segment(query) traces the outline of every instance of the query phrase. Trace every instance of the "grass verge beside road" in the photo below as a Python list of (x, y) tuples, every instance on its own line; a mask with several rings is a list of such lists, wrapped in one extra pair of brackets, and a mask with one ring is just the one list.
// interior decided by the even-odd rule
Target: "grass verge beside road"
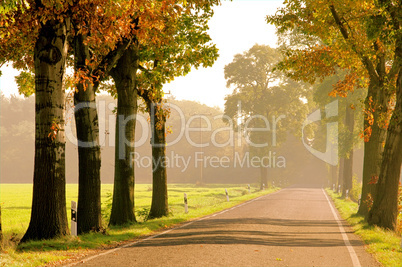
[[(249, 200), (279, 190), (277, 188), (259, 191), (256, 184), (249, 192), (245, 185), (216, 185), (198, 186), (177, 184), (168, 186), (169, 192), (169, 204), (171, 215), (163, 218), (145, 221), (145, 215), (150, 207), (152, 190), (150, 185), (137, 185), (135, 194), (137, 219), (138, 223), (121, 227), (108, 228), (104, 233), (91, 233), (75, 237), (70, 236), (51, 240), (36, 241), (17, 246), (18, 242), (28, 227), (32, 194), (32, 185), (18, 185), (0, 184), (0, 202), (2, 206), (2, 223), (5, 249), (1, 254), (0, 266), (30, 266), (53, 265), (64, 263), (70, 260), (75, 260), (103, 249), (117, 246), (127, 241), (143, 237), (184, 222), (196, 219), (234, 206)], [(105, 225), (107, 225), (111, 206), (111, 193), (114, 185), (102, 185), (102, 213)], [(70, 208), (71, 200), (77, 201), (78, 185), (67, 184), (67, 200), (68, 220), (70, 220)], [(183, 193), (188, 195), (189, 214), (184, 212)], [(226, 201), (225, 188), (229, 191), (230, 203)]]
[(366, 251), (374, 255), (374, 256), (383, 266), (402, 266), (402, 259), (401, 238), (400, 233), (398, 234), (394, 232), (385, 230), (375, 226), (370, 226), (365, 222), (363, 217), (356, 215), (358, 208), (358, 204), (349, 200), (343, 199), (340, 195), (335, 193), (331, 190), (327, 188), (326, 192), (332, 197), (336, 207), (341, 215), (353, 228), (356, 234), (363, 240), (366, 245)]

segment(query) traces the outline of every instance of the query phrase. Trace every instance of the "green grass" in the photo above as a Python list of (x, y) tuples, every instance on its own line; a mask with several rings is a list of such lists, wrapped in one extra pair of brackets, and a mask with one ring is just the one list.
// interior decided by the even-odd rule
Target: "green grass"
[(342, 216), (353, 228), (356, 234), (359, 235), (366, 245), (366, 251), (374, 255), (374, 256), (383, 266), (402, 266), (402, 250), (400, 246), (402, 237), (394, 232), (385, 230), (375, 226), (369, 226), (364, 220), (363, 216), (357, 216), (358, 204), (349, 200), (342, 199), (340, 195), (335, 193), (331, 190), (327, 189), (327, 193), (332, 197), (336, 207)]
[[(151, 186), (142, 184), (136, 185), (135, 199), (138, 223), (121, 227), (108, 228), (106, 233), (91, 233), (75, 237), (70, 236), (56, 239), (30, 242), (17, 246), (18, 240), (22, 237), (28, 226), (30, 217), (30, 210), (32, 198), (32, 184), (0, 184), (0, 201), (2, 208), (2, 226), (4, 238), (3, 243), (5, 249), (1, 254), (0, 266), (35, 266), (46, 265), (50, 263), (59, 263), (69, 259), (81, 257), (100, 249), (119, 245), (121, 242), (142, 237), (163, 229), (231, 207), (253, 198), (270, 193), (279, 188), (259, 191), (256, 186), (251, 189), (250, 195), (245, 185), (208, 185), (203, 187), (179, 184), (169, 185), (169, 207), (172, 215), (163, 218), (145, 221), (143, 214), (150, 208), (151, 200)], [(102, 214), (105, 226), (110, 213), (111, 195), (114, 186), (109, 184), (102, 184)], [(66, 196), (68, 217), (70, 221), (71, 200), (77, 201), (78, 193), (78, 185), (69, 183), (66, 187)], [(186, 192), (188, 197), (189, 213), (184, 213), (183, 195)], [(228, 191), (230, 196), (230, 202), (226, 202), (225, 187)]]

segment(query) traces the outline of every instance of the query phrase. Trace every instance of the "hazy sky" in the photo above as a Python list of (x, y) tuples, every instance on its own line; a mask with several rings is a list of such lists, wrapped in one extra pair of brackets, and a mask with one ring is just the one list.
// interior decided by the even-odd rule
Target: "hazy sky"
[[(201, 68), (193, 71), (186, 76), (177, 78), (172, 82), (164, 86), (165, 92), (169, 92), (178, 99), (185, 99), (197, 101), (212, 106), (218, 106), (223, 109), (225, 96), (231, 93), (230, 89), (226, 88), (226, 83), (224, 77), (224, 66), (228, 64), (232, 61), (235, 54), (242, 53), (250, 48), (256, 43), (269, 45), (275, 48), (277, 40), (274, 27), (266, 24), (265, 19), (266, 15), (275, 13), (276, 9), (282, 4), (282, 1), (260, 0), (261, 1), (249, 0), (235, 0), (231, 2), (224, 0), (221, 6), (215, 7), (215, 13), (209, 24), (211, 28), (209, 32), (212, 39), (219, 49), (220, 56), (213, 66), (207, 69)], [(0, 90), (7, 96), (18, 93), (17, 87), (15, 83), (14, 77), (19, 72), (9, 67), (1, 67), (3, 74), (0, 78)]]

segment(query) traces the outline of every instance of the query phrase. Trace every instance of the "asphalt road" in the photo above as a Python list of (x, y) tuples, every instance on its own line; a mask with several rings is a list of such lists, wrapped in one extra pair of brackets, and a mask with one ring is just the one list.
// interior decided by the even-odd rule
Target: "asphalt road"
[(340, 217), (335, 210), (332, 203), (321, 188), (311, 188), (299, 186), (284, 189), (273, 194), (268, 195), (202, 219), (142, 240), (117, 249), (109, 250), (81, 261), (76, 266), (381, 266), (364, 249), (362, 242), (351, 231), (344, 221), (339, 221)]

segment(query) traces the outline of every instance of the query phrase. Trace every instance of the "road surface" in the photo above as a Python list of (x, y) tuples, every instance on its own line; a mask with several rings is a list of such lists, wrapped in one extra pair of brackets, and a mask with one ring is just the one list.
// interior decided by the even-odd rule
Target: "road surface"
[(288, 188), (193, 222), (134, 243), (128, 244), (123, 247), (107, 251), (80, 261), (74, 266), (381, 266), (364, 249), (362, 242), (340, 218), (323, 189), (298, 186)]

